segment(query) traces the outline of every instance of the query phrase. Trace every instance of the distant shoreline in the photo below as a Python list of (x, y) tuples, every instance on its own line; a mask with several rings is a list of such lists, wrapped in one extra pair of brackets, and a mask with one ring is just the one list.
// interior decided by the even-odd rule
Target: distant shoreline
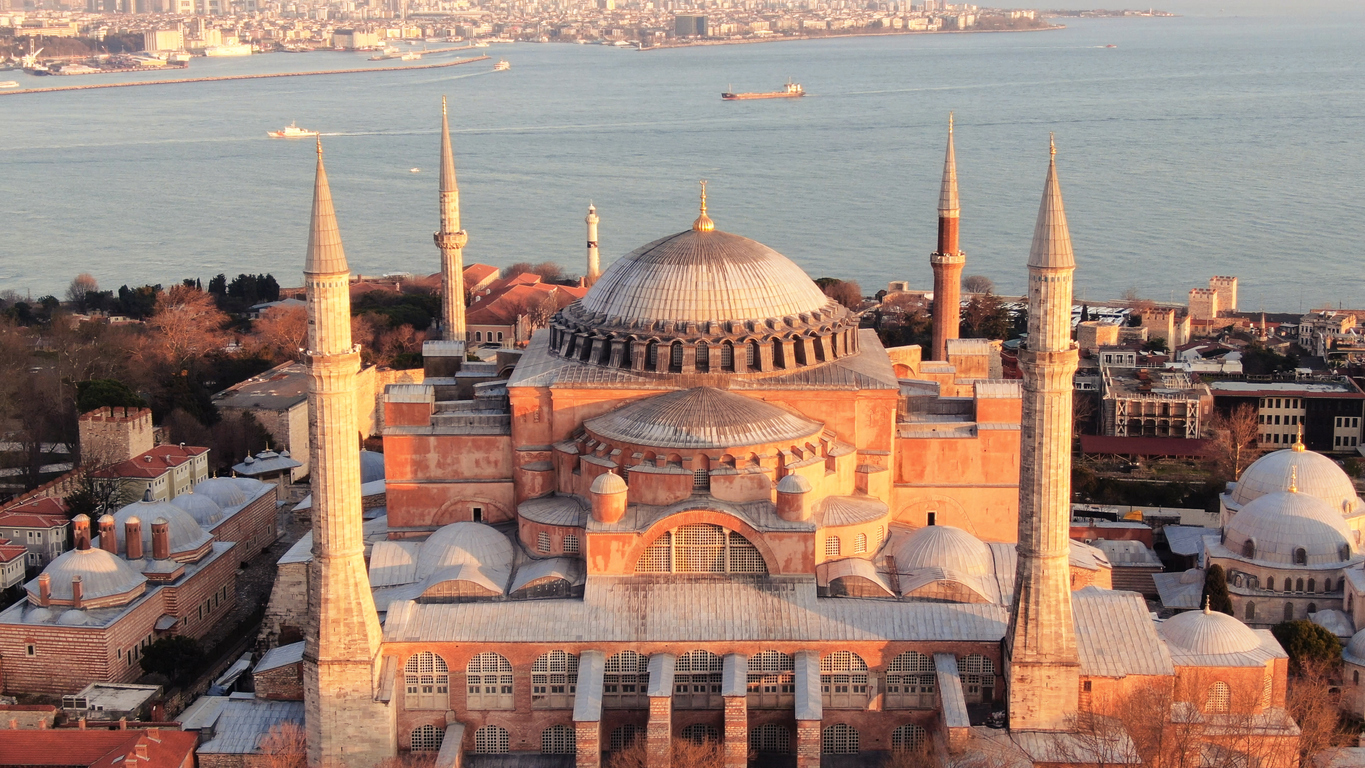
[(911, 30), (876, 32), (861, 32), (842, 34), (818, 35), (780, 36), (734, 40), (701, 40), (693, 42), (668, 44), (637, 49), (643, 52), (681, 48), (799, 41), (822, 40), (858, 37), (920, 35), (980, 34), (1003, 33), (1045, 32), (1065, 29), (1067, 25), (1053, 25), (1046, 27), (1019, 29), (979, 30)]

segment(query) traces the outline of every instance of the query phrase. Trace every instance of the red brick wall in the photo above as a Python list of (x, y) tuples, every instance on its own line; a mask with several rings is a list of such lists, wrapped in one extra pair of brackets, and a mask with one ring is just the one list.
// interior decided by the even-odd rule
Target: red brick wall
[(276, 493), (268, 492), (216, 526), (211, 531), (217, 541), (233, 542), (236, 546), (227, 556), (236, 563), (249, 561), (278, 538), (278, 531), (275, 527), (276, 517)]

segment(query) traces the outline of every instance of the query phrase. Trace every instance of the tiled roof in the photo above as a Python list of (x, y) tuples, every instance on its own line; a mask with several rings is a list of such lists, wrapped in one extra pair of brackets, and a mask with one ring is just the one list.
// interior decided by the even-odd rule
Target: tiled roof
[(16, 559), (25, 555), (27, 551), (27, 547), (23, 545), (13, 544), (6, 539), (0, 539), (0, 563), (11, 562)]
[(1204, 572), (1198, 568), (1179, 573), (1159, 573), (1151, 574), (1162, 604), (1166, 608), (1179, 609), (1196, 609), (1201, 607), (1204, 582)]
[(162, 445), (156, 447), (125, 461), (101, 469), (92, 474), (97, 477), (114, 478), (156, 478), (173, 468), (191, 461), (195, 456), (207, 452), (207, 448), (202, 447)]
[(66, 523), (68, 509), (63, 499), (59, 497), (41, 497), (7, 505), (0, 513), (0, 525), (7, 519), (7, 515), (17, 513), (48, 517), (60, 518), (61, 523)]
[(1174, 675), (1172, 661), (1165, 644), (1159, 637), (1143, 598), (1136, 593), (1102, 590), (1092, 586), (1072, 593), (1073, 615), (1082, 675), (1117, 678), (1129, 675)]
[(1203, 540), (1205, 536), (1219, 534), (1219, 530), (1215, 528), (1167, 525), (1162, 528), (1172, 553), (1188, 556), (1199, 556), (1203, 551)]
[(7, 512), (0, 515), (0, 526), (9, 527), (40, 528), (54, 528), (64, 526), (69, 523), (67, 518), (54, 515), (47, 515), (31, 514), (20, 512)]
[(304, 641), (277, 647), (270, 650), (258, 661), (253, 670), (254, 674), (286, 666), (302, 661), (304, 650)]
[(112, 731), (63, 729), (59, 730), (0, 730), (0, 766), (89, 766), (93, 768), (106, 768), (117, 765), (138, 765), (140, 761), (130, 760), (140, 742), (146, 744), (149, 760), (144, 764), (150, 768), (176, 768), (193, 754), (197, 736), (193, 734), (177, 731), (116, 730)]
[(565, 526), (583, 526), (587, 506), (582, 500), (574, 496), (553, 495), (525, 501), (518, 505), (517, 513), (519, 518), (548, 525)]

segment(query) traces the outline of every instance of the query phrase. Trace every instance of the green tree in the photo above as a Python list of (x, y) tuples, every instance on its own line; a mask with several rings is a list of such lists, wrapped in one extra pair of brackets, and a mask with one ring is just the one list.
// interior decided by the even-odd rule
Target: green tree
[(82, 414), (105, 406), (118, 407), (147, 407), (146, 401), (124, 383), (115, 379), (92, 379), (76, 383), (78, 412)]
[(203, 660), (203, 653), (196, 639), (185, 636), (175, 635), (157, 640), (145, 648), (140, 662), (144, 671), (150, 674), (161, 674), (174, 683), (181, 684), (187, 682), (200, 671)]
[(1219, 611), (1231, 616), (1234, 614), (1227, 587), (1225, 572), (1221, 565), (1215, 564), (1209, 567), (1205, 579), (1202, 601), (1207, 600), (1207, 604), (1210, 610)]
[(1143, 346), (1143, 349), (1149, 352), (1164, 353), (1168, 352), (1168, 347), (1166, 339), (1159, 337), (1148, 340)]
[(1271, 628), (1272, 633), (1290, 657), (1291, 667), (1296, 674), (1305, 668), (1321, 665), (1333, 667), (1340, 663), (1342, 649), (1340, 640), (1326, 628), (1307, 620), (1295, 620), (1280, 623)]

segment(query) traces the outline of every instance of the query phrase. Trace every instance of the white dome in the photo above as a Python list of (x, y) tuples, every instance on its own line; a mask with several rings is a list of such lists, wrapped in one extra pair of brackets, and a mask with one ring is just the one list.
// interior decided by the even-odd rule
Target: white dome
[[(73, 576), (81, 576), (83, 600), (90, 601), (133, 592), (146, 583), (146, 578), (124, 559), (98, 548), (81, 550), (69, 550), (56, 558), (44, 568), (43, 573), (49, 576), (51, 599), (59, 601), (69, 601), (73, 600), (72, 585)], [(38, 578), (26, 583), (26, 590), (35, 597), (40, 594)]]
[(242, 477), (234, 477), (229, 479), (241, 489), (247, 498), (250, 498), (258, 493), (265, 484), (258, 480), (252, 478)]
[(970, 576), (981, 576), (990, 574), (993, 569), (993, 560), (989, 547), (967, 531), (955, 527), (943, 525), (933, 525), (916, 530), (900, 546), (895, 555), (896, 569), (903, 573), (908, 573), (925, 568), (937, 568)]
[(173, 503), (157, 501), (141, 501), (125, 506), (115, 514), (119, 551), (126, 553), (126, 520), (131, 517), (139, 517), (141, 524), (144, 557), (151, 558), (153, 551), (152, 527), (158, 518), (164, 518), (168, 524), (170, 554), (174, 555), (197, 550), (213, 538), (202, 528), (198, 520), (188, 512)]
[(615, 473), (607, 472), (594, 479), (590, 491), (596, 494), (608, 494), (623, 493), (628, 491), (628, 486), (624, 479)]
[(240, 486), (231, 478), (212, 478), (202, 481), (194, 487), (194, 492), (206, 495), (224, 509), (238, 506), (245, 503), (247, 499)]
[(171, 503), (188, 513), (197, 520), (200, 525), (204, 527), (212, 526), (222, 520), (224, 516), (222, 508), (206, 494), (202, 493), (187, 492), (172, 499)]
[[(1262, 562), (1295, 565), (1295, 550), (1304, 549), (1307, 565), (1323, 565), (1344, 562), (1352, 557), (1351, 536), (1341, 515), (1322, 500), (1306, 493), (1277, 492), (1255, 498), (1234, 517), (1225, 530), (1225, 546), (1234, 553), (1243, 555)], [(1252, 542), (1253, 548), (1245, 546), (1248, 541)]]
[(1243, 653), (1259, 648), (1261, 641), (1257, 634), (1240, 621), (1221, 612), (1193, 611), (1180, 614), (1158, 625), (1159, 634), (1169, 643), (1191, 654), (1214, 655)]
[(513, 557), (513, 546), (506, 536), (489, 526), (481, 523), (462, 522), (443, 526), (433, 533), (422, 545), (417, 565), (416, 579), (423, 580), (440, 570), (460, 565), (470, 565), (481, 569), (506, 570), (510, 573)]
[(361, 483), (367, 483), (385, 479), (385, 473), (384, 454), (371, 451), (360, 451)]
[(1292, 449), (1285, 449), (1266, 454), (1246, 468), (1230, 493), (1230, 499), (1233, 505), (1239, 508), (1264, 495), (1289, 490), (1293, 475), (1297, 474), (1297, 488), (1299, 492), (1321, 499), (1340, 515), (1352, 511), (1360, 502), (1351, 479), (1333, 460), (1316, 452)]
[(56, 623), (60, 625), (73, 626), (81, 626), (89, 623), (89, 617), (84, 610), (70, 609), (61, 614)]

